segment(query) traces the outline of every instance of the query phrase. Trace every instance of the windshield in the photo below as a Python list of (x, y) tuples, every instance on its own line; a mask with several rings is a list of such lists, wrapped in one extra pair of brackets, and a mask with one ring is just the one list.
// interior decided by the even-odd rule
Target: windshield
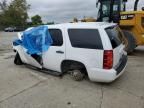
[(111, 42), (113, 48), (115, 48), (119, 46), (123, 41), (123, 36), (119, 28), (120, 27), (108, 27), (110, 28), (106, 28), (106, 31)]
[[(111, 7), (112, 4), (110, 0), (104, 0), (102, 1), (101, 2), (101, 16), (103, 21), (107, 21), (111, 19), (109, 19), (110, 17), (110, 12), (113, 16), (114, 15), (120, 14), (118, 13), (122, 10), (120, 9), (123, 9), (123, 2), (120, 0), (121, 1), (115, 0), (112, 7)], [(112, 11), (111, 9), (112, 8)]]
[(102, 18), (103, 21), (108, 21), (109, 20), (110, 10), (110, 1), (106, 1), (102, 3), (102, 16), (103, 20)]

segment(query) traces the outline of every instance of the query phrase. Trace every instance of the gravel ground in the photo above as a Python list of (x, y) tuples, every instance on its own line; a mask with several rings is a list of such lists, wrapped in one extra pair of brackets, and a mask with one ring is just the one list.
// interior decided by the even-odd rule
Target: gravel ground
[(0, 108), (144, 108), (144, 47), (138, 47), (134, 52), (134, 53), (129, 56), (128, 67), (127, 65), (126, 71), (121, 77), (114, 82), (109, 84), (95, 83), (89, 81), (88, 79), (80, 82), (73, 81), (68, 74), (62, 78), (53, 76), (30, 69), (25, 66), (17, 66), (13, 64), (14, 54), (12, 51), (11, 46), (12, 40), (16, 39), (16, 33), (8, 33), (0, 32)]

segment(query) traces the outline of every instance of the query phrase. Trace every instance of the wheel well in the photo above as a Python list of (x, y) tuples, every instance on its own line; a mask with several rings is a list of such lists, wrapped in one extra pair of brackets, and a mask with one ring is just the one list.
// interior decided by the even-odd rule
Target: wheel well
[(13, 50), (15, 53), (18, 52), (14, 49)]
[(64, 71), (64, 73), (71, 70), (75, 69), (79, 69), (83, 71), (81, 72), (84, 72), (86, 75), (87, 73), (87, 72), (86, 68), (84, 64), (80, 62), (72, 60), (64, 60), (61, 64), (61, 69), (63, 73)]

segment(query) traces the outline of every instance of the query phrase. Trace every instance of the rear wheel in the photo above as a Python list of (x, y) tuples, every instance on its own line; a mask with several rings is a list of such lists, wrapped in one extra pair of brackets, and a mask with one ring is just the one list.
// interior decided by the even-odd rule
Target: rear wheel
[(79, 70), (73, 70), (70, 72), (72, 79), (74, 79), (76, 81), (82, 81), (84, 78), (85, 74), (83, 73)]
[(85, 77), (86, 75), (87, 77), (87, 72), (85, 67), (84, 64), (83, 64), (80, 62), (75, 61), (71, 60), (66, 60), (62, 62), (61, 67), (63, 73), (64, 73), (68, 72), (71, 76), (72, 79), (76, 81), (82, 81)]
[(22, 65), (23, 64), (21, 59), (17, 51), (14, 61), (14, 63), (17, 65)]
[(126, 50), (128, 54), (132, 53), (136, 47), (136, 42), (134, 36), (131, 32), (123, 30), (123, 33), (125, 37), (126, 42), (125, 43), (126, 46), (125, 49)]

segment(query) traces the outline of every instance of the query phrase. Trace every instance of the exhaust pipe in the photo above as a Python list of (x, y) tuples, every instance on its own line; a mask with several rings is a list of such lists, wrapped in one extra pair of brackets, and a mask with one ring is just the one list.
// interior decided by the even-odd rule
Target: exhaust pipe
[(123, 0), (123, 4), (124, 6), (123, 11), (126, 11), (126, 6), (127, 0)]
[(134, 9), (134, 11), (137, 11), (138, 4), (139, 0), (135, 0)]

